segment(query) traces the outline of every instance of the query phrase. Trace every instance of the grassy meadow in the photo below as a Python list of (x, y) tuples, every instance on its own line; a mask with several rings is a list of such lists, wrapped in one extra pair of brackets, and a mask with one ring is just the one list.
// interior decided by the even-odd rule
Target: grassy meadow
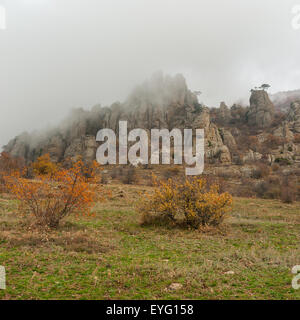
[(42, 232), (30, 227), (25, 219), (16, 215), (17, 202), (7, 195), (0, 196), (0, 264), (6, 267), (7, 290), (0, 290), (0, 299), (300, 299), (300, 290), (294, 290), (291, 285), (292, 275), (291, 270), (294, 265), (300, 264), (300, 203), (284, 204), (276, 200), (265, 200), (235, 197), (233, 211), (222, 229), (203, 232), (163, 226), (140, 226), (140, 216), (135, 210), (135, 202), (152, 187), (115, 185), (104, 186), (111, 191), (111, 198), (103, 203), (97, 203), (93, 209), (94, 216), (68, 217), (56, 231)]

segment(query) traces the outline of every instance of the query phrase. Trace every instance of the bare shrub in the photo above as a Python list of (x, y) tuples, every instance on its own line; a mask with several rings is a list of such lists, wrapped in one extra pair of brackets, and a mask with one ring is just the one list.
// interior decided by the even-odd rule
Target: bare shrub
[(173, 167), (171, 168), (167, 168), (167, 169), (163, 171), (163, 174), (164, 178), (168, 180), (168, 179), (176, 177), (180, 172), (180, 169), (177, 167)]
[(123, 170), (122, 178), (122, 182), (125, 184), (134, 184), (138, 182), (138, 178), (136, 170), (136, 168), (131, 166)]
[(276, 158), (275, 161), (275, 163), (279, 164), (281, 166), (285, 166), (290, 165), (292, 164), (290, 160), (285, 158)]
[(300, 144), (300, 134), (295, 134), (294, 139), (293, 141), (295, 142), (293, 143)]
[(279, 199), (280, 197), (280, 184), (273, 184), (271, 180), (267, 179), (262, 181), (257, 184), (256, 185), (254, 189), (256, 193), (256, 194), (259, 198), (270, 199)]
[(241, 180), (241, 185), (238, 185), (238, 187), (236, 187), (233, 194), (239, 197), (253, 197), (257, 194), (256, 193), (253, 187), (253, 183), (252, 179), (246, 177), (242, 177)]
[(281, 138), (277, 136), (275, 136), (271, 134), (269, 134), (267, 138), (264, 142), (263, 144), (266, 149), (268, 150), (272, 150), (277, 148), (282, 145), (286, 142), (285, 139)]
[(272, 168), (273, 173), (274, 172), (276, 172), (280, 171), (280, 167), (281, 168), (279, 164), (275, 163), (274, 163), (271, 168)]
[(112, 179), (115, 179), (113, 180), (120, 178), (120, 177), (122, 174), (122, 168), (115, 167), (111, 170), (110, 174)]
[(283, 177), (280, 188), (280, 198), (282, 202), (287, 203), (293, 203), (295, 200), (296, 193), (295, 195), (295, 193), (296, 187), (291, 177), (287, 176), (288, 177)]
[(25, 161), (23, 159), (19, 158), (12, 157), (9, 153), (3, 151), (0, 155), (0, 192), (4, 192), (8, 190), (6, 190), (6, 185), (5, 176), (10, 175), (14, 172), (20, 172), (24, 169), (25, 165)]
[(103, 173), (101, 176), (101, 180), (100, 180), (102, 184), (107, 185), (109, 182), (109, 176), (108, 175)]
[(251, 175), (252, 178), (257, 179), (265, 178), (269, 176), (271, 172), (271, 167), (263, 163), (257, 163), (254, 170), (253, 171)]

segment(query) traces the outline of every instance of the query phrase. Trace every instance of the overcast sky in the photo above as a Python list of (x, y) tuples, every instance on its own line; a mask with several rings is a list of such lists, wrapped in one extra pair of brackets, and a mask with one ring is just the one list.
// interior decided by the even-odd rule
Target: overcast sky
[(66, 115), (72, 107), (89, 108), (98, 103), (105, 105), (117, 100), (124, 100), (133, 87), (159, 69), (170, 74), (183, 73), (191, 90), (202, 90), (201, 100), (209, 106), (218, 106), (223, 99), (229, 105), (240, 98), (248, 99), (250, 88), (265, 82), (272, 84), (271, 92), (300, 88), (300, 31), (291, 27), (293, 5), (300, 4), (299, 0), (125, 0), (0, 0), (0, 4), (6, 8), (6, 30), (0, 30), (0, 146), (17, 134), (53, 124)]

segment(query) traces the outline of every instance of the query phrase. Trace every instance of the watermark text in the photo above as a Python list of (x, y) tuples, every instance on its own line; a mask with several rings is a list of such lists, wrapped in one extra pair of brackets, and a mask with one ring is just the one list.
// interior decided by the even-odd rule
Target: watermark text
[(4, 6), (2, 5), (0, 5), (0, 30), (5, 30), (6, 28), (6, 10)]
[[(187, 166), (193, 166), (186, 168), (186, 175), (199, 175), (203, 173), (204, 167), (204, 129), (196, 129), (194, 134), (192, 129), (186, 129), (182, 130), (174, 128), (171, 132), (167, 129), (152, 129), (147, 131), (143, 129), (133, 129), (128, 134), (127, 125), (127, 121), (119, 121), (118, 137), (112, 129), (102, 129), (98, 131), (96, 138), (96, 142), (103, 142), (97, 150), (96, 156), (97, 162), (103, 165), (110, 164), (117, 164), (117, 153), (119, 156), (119, 164), (131, 164), (135, 166), (139, 164), (145, 165), (149, 163), (149, 159), (151, 164), (170, 164), (172, 159), (175, 164), (183, 164), (183, 160)], [(118, 141), (118, 154), (117, 151), (117, 139)], [(128, 151), (128, 144), (132, 144), (131, 145)], [(149, 151), (149, 139), (151, 142)], [(171, 148), (171, 143), (173, 146), (173, 151)]]
[(292, 273), (296, 275), (296, 276), (293, 277), (292, 281), (292, 285), (293, 289), (297, 290), (300, 289), (300, 265), (297, 265), (292, 268)]
[(292, 13), (293, 17), (291, 23), (293, 29), (296, 30), (300, 30), (300, 4), (296, 5), (292, 8)]
[(0, 266), (0, 290), (5, 290), (6, 288), (6, 273), (5, 268), (4, 266)]

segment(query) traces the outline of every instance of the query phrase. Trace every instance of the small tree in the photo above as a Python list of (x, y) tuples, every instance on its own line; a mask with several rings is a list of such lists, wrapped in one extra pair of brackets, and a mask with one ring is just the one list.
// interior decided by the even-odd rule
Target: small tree
[(1, 152), (3, 153), (0, 153), (0, 171), (3, 172), (9, 173), (16, 170), (20, 170), (23, 168), (24, 168), (25, 163), (23, 159), (22, 158), (18, 158), (12, 157), (9, 153), (5, 152)]
[(55, 173), (58, 169), (58, 165), (53, 162), (52, 162), (49, 154), (45, 154), (41, 156), (32, 164), (33, 169), (35, 174), (40, 175), (46, 175)]
[(5, 176), (9, 175), (13, 172), (18, 171), (22, 171), (25, 165), (25, 161), (24, 160), (20, 158), (16, 158), (12, 157), (9, 153), (3, 151), (0, 155), (0, 191), (5, 191)]
[(130, 167), (125, 170), (122, 171), (122, 182), (125, 184), (134, 184), (138, 182), (138, 176), (135, 167)]
[(20, 201), (19, 212), (27, 214), (33, 214), (37, 220), (38, 224), (52, 228), (57, 228), (61, 220), (72, 213), (81, 213), (88, 212), (95, 199), (96, 191), (99, 187), (97, 184), (93, 184), (95, 176), (94, 173), (98, 164), (94, 163), (95, 170), (92, 172), (89, 166), (89, 178), (86, 177), (85, 167), (82, 161), (78, 160), (71, 168), (67, 169), (60, 168), (54, 171), (44, 174), (44, 171), (38, 175), (34, 181), (22, 178), (20, 173), (16, 172), (10, 176), (6, 177), (7, 186), (10, 191)]
[(264, 90), (268, 90), (271, 86), (268, 84), (262, 84), (260, 88)]

